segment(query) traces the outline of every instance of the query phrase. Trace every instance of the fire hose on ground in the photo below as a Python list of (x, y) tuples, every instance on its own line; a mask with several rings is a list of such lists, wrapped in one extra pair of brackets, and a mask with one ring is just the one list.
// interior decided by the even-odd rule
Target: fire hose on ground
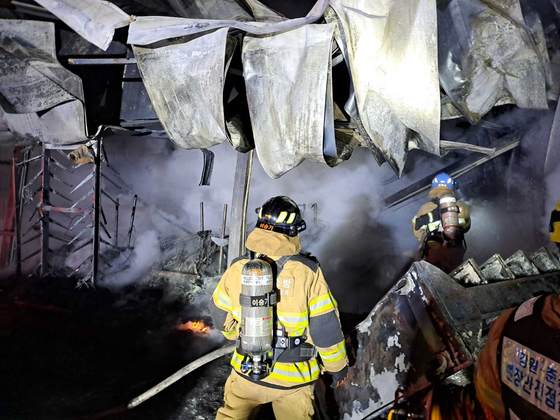
[(134, 398), (127, 403), (123, 405), (101, 413), (91, 416), (85, 416), (74, 420), (89, 420), (105, 418), (117, 414), (127, 411), (139, 405), (152, 397), (195, 370), (227, 354), (232, 353), (235, 349), (236, 345), (231, 345), (213, 351), (188, 364), (184, 367), (142, 394)]

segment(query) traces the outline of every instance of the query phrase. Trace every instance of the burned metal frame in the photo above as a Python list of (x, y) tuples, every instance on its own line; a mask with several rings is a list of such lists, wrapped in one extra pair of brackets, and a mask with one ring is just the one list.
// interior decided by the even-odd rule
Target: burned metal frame
[(357, 326), (358, 336), (357, 362), (350, 368), (348, 385), (336, 389), (335, 394), (341, 410), (341, 416), (363, 419), (377, 417), (398, 402), (409, 399), (432, 386), (440, 383), (464, 369), (475, 364), (492, 321), (505, 310), (512, 308), (539, 294), (560, 292), (560, 264), (553, 270), (531, 276), (466, 287), (429, 263), (423, 261), (414, 263), (410, 269), (379, 302), (364, 321)]
[(8, 206), (4, 220), (4, 230), (0, 232), (0, 237), (2, 237), (2, 242), (0, 248), (0, 266), (4, 266), (10, 264), (16, 264), (16, 275), (21, 274), (21, 251), (20, 247), (21, 241), (21, 228), (22, 208), (21, 201), (23, 185), (25, 184), (27, 175), (27, 165), (19, 164), (29, 159), (30, 147), (15, 146), (12, 160), (4, 163), (11, 166), (10, 181), (10, 189), (8, 199)]
[[(25, 186), (25, 179), (22, 180), (18, 195), (21, 212), (25, 203), (23, 199), (24, 188), (27, 192), (35, 180), (40, 179), (40, 186), (30, 197), (40, 192), (40, 200), (29, 221), (38, 216), (37, 221), (21, 236), (25, 236), (38, 225), (39, 234), (25, 240), (18, 239), (17, 251), (21, 256), (21, 247), (40, 238), (39, 249), (31, 252), (23, 258), (19, 257), (17, 261), (20, 268), (22, 262), (40, 254), (39, 264), (32, 274), (36, 273), (41, 277), (49, 276), (58, 269), (52, 261), (53, 251), (50, 247), (50, 238), (63, 242), (68, 247), (75, 243), (74, 248), (66, 250), (65, 258), (91, 245), (91, 252), (77, 267), (73, 267), (67, 277), (75, 276), (84, 266), (89, 265), (89, 270), (78, 281), (77, 285), (95, 286), (102, 275), (100, 264), (102, 245), (106, 245), (120, 252), (129, 248), (134, 224), (137, 196), (134, 196), (130, 225), (124, 247), (119, 247), (118, 234), (120, 199), (114, 199), (102, 186), (103, 179), (118, 189), (122, 189), (120, 185), (102, 172), (102, 166), (108, 164), (103, 151), (102, 138), (98, 137), (86, 143), (85, 146), (91, 149), (93, 160), (88, 163), (79, 163), (71, 169), (56, 160), (53, 156), (53, 150), (72, 162), (69, 155), (63, 150), (72, 150), (85, 145), (84, 144), (66, 145), (51, 145), (43, 144), (39, 155), (22, 161), (16, 164), (26, 169), (30, 162), (41, 161), (41, 169)], [(52, 173), (52, 165), (59, 167), (66, 173), (74, 173), (75, 169), (87, 165), (92, 167), (75, 187), (66, 181), (63, 176), (57, 176)], [(112, 236), (107, 227), (107, 221), (102, 204), (102, 197), (105, 197), (115, 205), (115, 231)], [(82, 187), (91, 181), (91, 188), (77, 200), (65, 196), (52, 186), (52, 179), (73, 189), (67, 194), (71, 197)], [(70, 232), (82, 223), (86, 225), (72, 237), (58, 235), (51, 230), (51, 225), (59, 226)], [(52, 216), (57, 213), (79, 216), (78, 221), (70, 220), (67, 226), (53, 219)], [(69, 202), (67, 206), (54, 206), (51, 201), (51, 193)], [(77, 241), (90, 231), (91, 237), (79, 243)], [(85, 204), (88, 197), (91, 197), (91, 205)], [(103, 239), (102, 232), (107, 236), (108, 240)], [(21, 227), (21, 223), (16, 222), (16, 226)], [(104, 264), (111, 265), (106, 260)]]
[(500, 144), (495, 150), (493, 154), (480, 157), (474, 155), (464, 160), (459, 161), (439, 170), (438, 171), (384, 199), (387, 209), (394, 207), (408, 200), (429, 190), (431, 185), (431, 181), (439, 172), (448, 172), (453, 178), (457, 178), (469, 172), (479, 166), (505, 153), (514, 149), (519, 146), (521, 135), (516, 133), (505, 137), (501, 139)]
[(237, 159), (232, 202), (230, 234), (228, 249), (228, 260), (227, 265), (229, 266), (234, 259), (245, 254), (246, 250), (245, 246), (246, 220), (248, 201), (253, 159), (253, 149), (245, 154), (238, 153)]

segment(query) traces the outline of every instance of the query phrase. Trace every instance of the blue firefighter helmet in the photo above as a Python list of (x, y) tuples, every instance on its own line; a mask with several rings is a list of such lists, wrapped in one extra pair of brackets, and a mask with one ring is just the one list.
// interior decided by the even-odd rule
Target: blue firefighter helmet
[(449, 174), (445, 173), (441, 173), (437, 175), (436, 175), (432, 181), (432, 185), (431, 187), (432, 189), (440, 186), (444, 186), (453, 190), (458, 188), (458, 184)]

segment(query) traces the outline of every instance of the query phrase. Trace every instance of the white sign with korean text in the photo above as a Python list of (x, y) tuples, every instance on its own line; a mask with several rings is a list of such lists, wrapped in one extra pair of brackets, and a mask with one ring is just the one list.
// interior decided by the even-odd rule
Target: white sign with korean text
[(524, 399), (548, 414), (553, 418), (560, 420), (560, 364), (525, 346), (507, 337), (503, 338), (501, 372), (502, 382)]

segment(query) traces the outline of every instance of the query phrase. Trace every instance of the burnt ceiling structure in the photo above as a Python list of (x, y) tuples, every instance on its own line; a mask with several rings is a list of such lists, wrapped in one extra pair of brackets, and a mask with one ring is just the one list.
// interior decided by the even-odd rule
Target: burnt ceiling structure
[(379, 164), (387, 162), (399, 176), (404, 172), (408, 153), (415, 148), (439, 156), (450, 148), (442, 138), (442, 122), (461, 121), (477, 124), (493, 107), (507, 104), (529, 109), (547, 109), (549, 100), (556, 100), (559, 92), (557, 13), (558, 4), (552, 0), (539, 2), (463, 0), (396, 0), (382, 4), (353, 0), (292, 2), (155, 0), (102, 2), (98, 0), (39, 0), (39, 6), (32, 2), (10, 1), (2, 11), (2, 47), (3, 61), (1, 97), (5, 139), (24, 138), (57, 144), (72, 144), (93, 136), (102, 125), (146, 135), (163, 136), (185, 149), (204, 149), (228, 140), (239, 153), (254, 149), (269, 177), (278, 178), (306, 159), (333, 167), (347, 160), (355, 147), (368, 147)]

